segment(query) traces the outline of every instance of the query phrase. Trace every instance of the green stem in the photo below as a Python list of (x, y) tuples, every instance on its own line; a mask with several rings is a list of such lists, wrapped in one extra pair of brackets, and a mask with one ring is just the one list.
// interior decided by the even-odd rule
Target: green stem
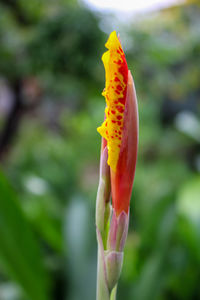
[(97, 273), (97, 295), (96, 300), (116, 300), (117, 292), (117, 283), (110, 294), (108, 288), (104, 271), (103, 259), (102, 259), (100, 250), (98, 248), (98, 256)]
[(110, 300), (116, 300), (117, 292), (117, 283), (116, 285), (113, 289), (111, 293), (111, 295)]
[(104, 270), (104, 265), (103, 258), (102, 258), (100, 249), (98, 249), (98, 256), (97, 273), (97, 295), (96, 300), (110, 300), (110, 293), (109, 293), (106, 281)]

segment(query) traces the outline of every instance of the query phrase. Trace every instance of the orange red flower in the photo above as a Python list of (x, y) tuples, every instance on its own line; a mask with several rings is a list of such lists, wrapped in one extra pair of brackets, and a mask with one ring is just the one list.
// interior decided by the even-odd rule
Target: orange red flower
[(105, 46), (109, 49), (103, 54), (102, 59), (104, 64), (105, 70), (106, 83), (105, 88), (102, 94), (105, 98), (106, 102), (105, 115), (105, 119), (103, 123), (97, 130), (103, 138), (102, 145), (103, 149), (107, 144), (108, 152), (108, 159), (107, 163), (110, 167), (112, 200), (112, 204), (117, 216), (124, 210), (128, 215), (131, 194), (135, 171), (137, 157), (138, 137), (138, 115), (136, 93), (131, 73), (128, 68), (124, 52), (115, 31), (111, 33)]

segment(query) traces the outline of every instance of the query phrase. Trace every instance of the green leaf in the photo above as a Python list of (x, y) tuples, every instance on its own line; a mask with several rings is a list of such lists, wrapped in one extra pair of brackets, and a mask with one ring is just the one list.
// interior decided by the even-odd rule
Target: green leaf
[(200, 232), (200, 176), (198, 175), (196, 176), (195, 176), (183, 186), (179, 193), (178, 197), (177, 204), (178, 211), (181, 216), (184, 216), (194, 224), (199, 230)]
[(23, 213), (18, 203), (14, 192), (1, 171), (0, 172), (0, 262), (8, 276), (9, 276), (18, 283), (26, 295), (31, 300), (47, 300), (47, 277), (43, 268), (38, 243), (34, 236), (30, 226)]
[(196, 175), (190, 179), (187, 183), (183, 185), (179, 192), (177, 202), (177, 210), (179, 217), (179, 230), (182, 238), (185, 242), (187, 246), (190, 250), (193, 257), (200, 263), (200, 176)]

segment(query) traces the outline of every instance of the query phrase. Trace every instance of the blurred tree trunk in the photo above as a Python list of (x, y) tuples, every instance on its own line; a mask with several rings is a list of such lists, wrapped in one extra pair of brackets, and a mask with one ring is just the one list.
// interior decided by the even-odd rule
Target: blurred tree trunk
[(9, 150), (9, 146), (11, 145), (13, 138), (16, 136), (23, 114), (33, 110), (37, 106), (40, 101), (41, 97), (41, 89), (39, 84), (36, 78), (31, 76), (24, 79), (18, 78), (10, 82), (10, 88), (13, 94), (13, 103), (11, 108), (7, 116), (4, 127), (2, 130), (2, 133), (0, 133), (0, 162), (2, 160)]
[(12, 106), (5, 122), (4, 129), (3, 127), (2, 132), (0, 135), (0, 161), (2, 161), (4, 157), (7, 153), (9, 149), (9, 146), (11, 142), (17, 131), (21, 117), (23, 113), (24, 109), (22, 93), (22, 81), (21, 79), (17, 79), (13, 82), (11, 82), (11, 89), (13, 93), (13, 97), (14, 97)]

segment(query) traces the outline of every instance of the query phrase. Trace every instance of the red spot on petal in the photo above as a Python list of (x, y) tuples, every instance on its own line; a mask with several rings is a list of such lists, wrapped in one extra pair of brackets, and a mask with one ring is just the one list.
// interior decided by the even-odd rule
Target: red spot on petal
[(121, 118), (123, 117), (118, 115), (117, 118), (119, 120), (123, 119)]
[(117, 113), (113, 110), (111, 110), (111, 113), (113, 114)]
[(123, 88), (119, 85), (117, 85), (117, 90), (121, 91), (122, 89)]
[(121, 104), (125, 104), (125, 98), (119, 98), (118, 100)]
[(128, 69), (127, 64), (124, 57), (122, 58), (123, 60), (123, 65), (122, 63), (119, 69), (119, 71), (122, 75), (125, 83), (127, 83), (128, 77)]
[(124, 108), (121, 106), (116, 106), (117, 109), (119, 113), (123, 113), (124, 112)]
[(114, 60), (113, 62), (118, 65), (122, 65), (120, 64), (122, 63), (120, 59), (118, 61)]

